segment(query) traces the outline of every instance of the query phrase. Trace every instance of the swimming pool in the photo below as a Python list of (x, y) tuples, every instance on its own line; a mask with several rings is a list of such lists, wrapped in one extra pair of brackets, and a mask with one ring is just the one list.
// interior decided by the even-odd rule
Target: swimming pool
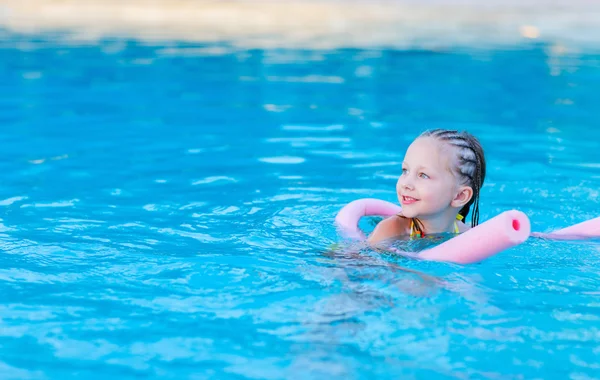
[(600, 215), (597, 90), (600, 80), (600, 55), (592, 52), (571, 52), (539, 42), (512, 49), (458, 49), (439, 52), (362, 49), (317, 50), (237, 50), (226, 45), (178, 43), (156, 45), (118, 38), (80, 47), (14, 35), (0, 51), (0, 138), (3, 143), (0, 240), (0, 371), (5, 378), (109, 377), (216, 378), (447, 378), (592, 378), (600, 374), (600, 307), (600, 242), (559, 242), (533, 240), (474, 266), (413, 261), (364, 251), (360, 256), (328, 253), (328, 247), (340, 240), (331, 222), (339, 208), (351, 200), (367, 196), (395, 201), (394, 187), (405, 147), (423, 128), (466, 128), (481, 139), (488, 159), (488, 175), (481, 196), (482, 221), (513, 207), (529, 214), (534, 231), (548, 231)]

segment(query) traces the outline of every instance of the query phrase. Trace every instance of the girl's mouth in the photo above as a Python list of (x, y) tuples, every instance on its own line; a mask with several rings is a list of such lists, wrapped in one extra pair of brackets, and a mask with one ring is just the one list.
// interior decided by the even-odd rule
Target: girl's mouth
[(401, 204), (406, 205), (412, 204), (419, 200), (418, 199), (411, 197), (407, 196), (402, 196), (401, 203)]

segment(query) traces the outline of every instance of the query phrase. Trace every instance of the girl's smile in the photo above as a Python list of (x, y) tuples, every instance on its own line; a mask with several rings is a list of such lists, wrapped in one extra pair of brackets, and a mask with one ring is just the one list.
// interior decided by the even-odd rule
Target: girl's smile
[(414, 203), (418, 201), (419, 200), (412, 197), (406, 196), (401, 196), (401, 204), (404, 205), (409, 205)]

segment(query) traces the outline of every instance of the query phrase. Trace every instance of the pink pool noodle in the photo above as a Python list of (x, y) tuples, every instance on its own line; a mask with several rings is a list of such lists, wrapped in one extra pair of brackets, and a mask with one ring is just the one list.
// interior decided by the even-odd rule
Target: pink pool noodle
[(546, 238), (562, 240), (574, 240), (591, 238), (600, 237), (600, 217), (594, 219), (588, 220), (572, 226), (549, 233), (533, 233), (532, 236)]
[(335, 219), (336, 224), (340, 227), (343, 233), (347, 237), (357, 239), (364, 239), (366, 238), (363, 232), (359, 229), (358, 224), (361, 217), (374, 215), (381, 216), (391, 216), (401, 212), (401, 206), (385, 201), (372, 198), (363, 198), (351, 202), (342, 208), (338, 213)]
[[(524, 242), (530, 236), (530, 222), (526, 215), (520, 211), (512, 210), (503, 213), (433, 248), (423, 251), (419, 254), (404, 252), (400, 253), (426, 260), (452, 262), (462, 264), (474, 263), (485, 259), (504, 250)], [(381, 200), (368, 198), (354, 201), (342, 208), (336, 217), (336, 223), (347, 237), (364, 240), (365, 236), (358, 227), (358, 222), (362, 216), (371, 215), (391, 216), (401, 212), (400, 206)]]
[(517, 245), (525, 241), (530, 236), (530, 223), (528, 217), (522, 212), (514, 210), (504, 212), (489, 220), (431, 249), (425, 250), (418, 254), (418, 258), (427, 260), (452, 262), (462, 264), (468, 264), (481, 261), (502, 251)]

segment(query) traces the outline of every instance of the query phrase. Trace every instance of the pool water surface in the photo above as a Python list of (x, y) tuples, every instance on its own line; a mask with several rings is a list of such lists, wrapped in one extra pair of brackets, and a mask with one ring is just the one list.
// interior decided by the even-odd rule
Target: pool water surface
[[(514, 379), (553, 378), (592, 379), (600, 374), (600, 309), (600, 241), (562, 242), (533, 239), (478, 264), (466, 266), (418, 261), (371, 251), (329, 249), (342, 240), (332, 223), (336, 213), (345, 203), (367, 196), (395, 202), (395, 184), (406, 147), (424, 128), (464, 128), (479, 137), (487, 154), (488, 174), (481, 194), (481, 221), (513, 208), (529, 215), (533, 230), (545, 232), (600, 216), (600, 137), (597, 90), (600, 83), (600, 55), (592, 52), (569, 52), (541, 43), (512, 48), (434, 51), (364, 50), (237, 50), (225, 44), (149, 43), (115, 39), (79, 46), (14, 35), (0, 49), (0, 140), (2, 144), (0, 207), (0, 376), (6, 378), (280, 378), (491, 378)], [(373, 228), (373, 220), (362, 220), (363, 228)]]

